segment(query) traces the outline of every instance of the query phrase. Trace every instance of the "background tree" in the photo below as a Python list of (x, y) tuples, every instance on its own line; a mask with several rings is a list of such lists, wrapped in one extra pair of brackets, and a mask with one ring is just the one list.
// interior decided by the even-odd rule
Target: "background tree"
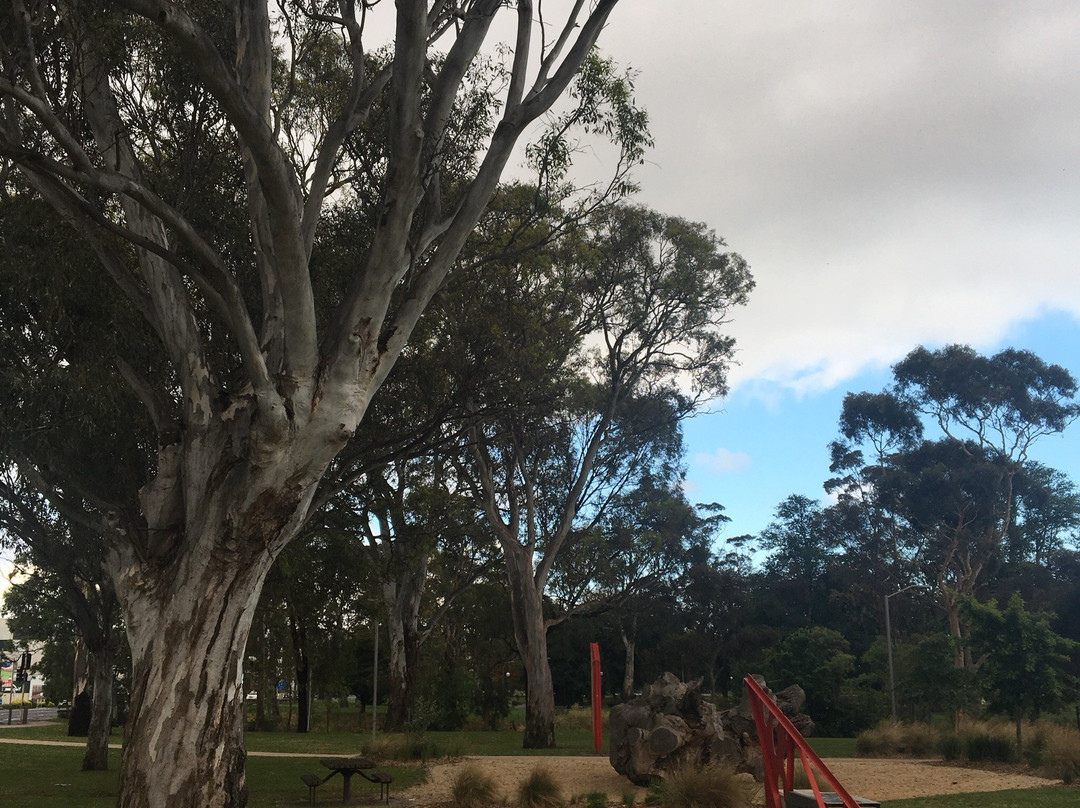
[(821, 604), (824, 593), (823, 581), (830, 552), (830, 537), (826, 534), (824, 517), (820, 504), (803, 495), (791, 495), (777, 506), (774, 520), (758, 537), (758, 546), (769, 553), (764, 564), (765, 571), (783, 591), (779, 593), (781, 600), (799, 609), (797, 622), (805, 626), (813, 625), (815, 620), (815, 603)]
[[(470, 431), (475, 484), (487, 518), (502, 551), (515, 621), (515, 633), (526, 674), (526, 747), (554, 746), (554, 706), (546, 643), (544, 596), (558, 559), (571, 542), (589, 535), (606, 507), (642, 467), (673, 457), (677, 420), (693, 411), (697, 395), (720, 395), (734, 342), (721, 331), (732, 307), (744, 303), (753, 283), (742, 258), (722, 251), (723, 242), (702, 226), (634, 207), (618, 206), (591, 219), (573, 264), (557, 268), (580, 280), (569, 287), (580, 295), (580, 319), (560, 332), (570, 337), (533, 372), (517, 367), (533, 389), (550, 383), (556, 395), (545, 406), (519, 407), (501, 418), (475, 419)], [(532, 338), (519, 341), (521, 358), (536, 350)], [(688, 399), (676, 389), (677, 382), (691, 385), (694, 397)], [(534, 311), (546, 311), (539, 299), (527, 307)], [(583, 339), (594, 334), (595, 348)], [(541, 318), (540, 323), (563, 323)]]
[[(115, 670), (123, 641), (118, 600), (105, 571), (102, 549), (83, 523), (69, 522), (53, 511), (46, 500), (11, 469), (0, 475), (0, 544), (11, 546), (30, 571), (26, 579), (4, 598), (4, 606), (21, 636), (51, 641), (53, 652), (76, 639), (86, 653), (87, 677), (78, 683), (78, 692), (64, 694), (64, 699), (90, 698), (89, 728), (84, 728), (87, 739), (82, 770), (107, 771), (108, 744), (114, 713)], [(74, 665), (74, 653), (67, 663)]]
[[(929, 581), (935, 583), (954, 638), (963, 636), (957, 593), (972, 596), (990, 566), (998, 562), (1003, 541), (1016, 522), (1017, 480), (1028, 464), (1031, 447), (1043, 436), (1062, 431), (1080, 412), (1075, 400), (1076, 382), (1064, 368), (1046, 363), (1030, 353), (1009, 349), (987, 358), (967, 347), (952, 345), (934, 352), (919, 347), (893, 368), (895, 385), (881, 394), (853, 394), (846, 397), (840, 424), (844, 440), (833, 446), (833, 471), (848, 475), (831, 484), (854, 495), (868, 491), (874, 507), (902, 520), (918, 543), (914, 546)], [(956, 665), (974, 666), (970, 654), (956, 643)], [(924, 418), (935, 428), (941, 437), (924, 439)], [(874, 453), (866, 460), (864, 447)]]
[(994, 602), (981, 603), (971, 598), (964, 599), (963, 608), (972, 626), (971, 642), (976, 655), (981, 661), (976, 679), (991, 699), (991, 705), (1010, 714), (1014, 719), (1018, 754), (1023, 752), (1022, 724), (1025, 717), (1037, 717), (1040, 712), (1055, 708), (1075, 693), (1076, 680), (1067, 670), (1080, 645), (1056, 634), (1051, 628), (1049, 613), (1028, 613), (1019, 594), (1013, 594), (1004, 610), (999, 610)]
[(686, 616), (690, 635), (696, 637), (701, 645), (698, 656), (705, 664), (704, 674), (709, 684), (710, 692), (726, 692), (733, 682), (737, 684), (748, 671), (740, 670), (738, 661), (744, 642), (753, 629), (749, 624), (749, 601), (751, 594), (749, 583), (749, 565), (746, 557), (735, 553), (727, 553), (696, 564), (689, 569), (680, 593), (681, 607)]
[(787, 635), (768, 651), (764, 660), (765, 677), (774, 690), (798, 683), (806, 692), (806, 711), (814, 720), (818, 732), (824, 735), (845, 735), (851, 732), (854, 716), (850, 697), (845, 691), (855, 673), (855, 657), (851, 655), (848, 643), (840, 633), (819, 626), (796, 629)]

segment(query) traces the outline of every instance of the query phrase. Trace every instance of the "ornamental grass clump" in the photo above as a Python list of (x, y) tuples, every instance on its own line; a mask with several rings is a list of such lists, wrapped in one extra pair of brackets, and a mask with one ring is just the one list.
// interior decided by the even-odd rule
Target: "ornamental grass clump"
[(963, 747), (963, 757), (972, 762), (994, 762), (1009, 763), (1017, 761), (1017, 751), (1014, 727), (1006, 721), (967, 721), (962, 724), (959, 733)]
[(481, 771), (475, 765), (468, 765), (455, 776), (451, 789), (451, 808), (470, 808), (496, 805), (498, 801), (496, 785), (494, 779)]
[(884, 757), (894, 755), (899, 745), (899, 725), (884, 719), (872, 728), (859, 732), (856, 738), (856, 754), (865, 757)]
[(1048, 724), (1040, 726), (1041, 742), (1041, 749), (1039, 765), (1040, 771), (1045, 775), (1062, 780), (1066, 784), (1071, 784), (1080, 779), (1080, 732), (1070, 727)]
[(517, 797), (517, 808), (562, 808), (564, 802), (559, 785), (550, 771), (543, 767), (538, 767), (519, 785)]
[(735, 773), (733, 769), (716, 765), (698, 766), (688, 765), (674, 771), (662, 781), (652, 786), (645, 803), (663, 808), (753, 808), (759, 788), (755, 783)]
[(922, 757), (934, 750), (938, 743), (938, 733), (934, 728), (922, 722), (906, 723), (883, 720), (871, 729), (860, 732), (856, 739), (856, 751), (859, 756), (870, 757), (881, 757), (904, 756)]

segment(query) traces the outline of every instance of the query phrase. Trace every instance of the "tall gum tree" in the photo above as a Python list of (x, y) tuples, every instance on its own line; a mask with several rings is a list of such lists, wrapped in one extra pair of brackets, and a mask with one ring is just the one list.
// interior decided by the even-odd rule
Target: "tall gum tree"
[[(93, 495), (93, 480), (81, 479), (109, 545), (109, 566), (122, 606), (133, 659), (133, 693), (120, 782), (119, 806), (243, 806), (246, 802), (241, 713), (241, 663), (254, 608), (268, 568), (304, 522), (323, 471), (349, 439), (480, 216), (521, 133), (562, 96), (593, 47), (617, 0), (575, 1), (555, 27), (539, 0), (398, 1), (394, 7), (392, 54), (377, 70), (370, 67), (368, 33), (388, 10), (386, 4), (237, 0), (230, 15), (218, 4), (125, 0), (110, 5), (12, 0), (0, 14), (0, 152), (47, 202), (87, 240), (98, 259), (92, 270), (142, 313), (161, 348), (151, 369), (119, 361), (119, 372), (145, 405), (158, 438), (144, 485), (125, 499)], [(505, 12), (516, 14), (505, 86), (493, 132), (465, 180), (444, 188), (441, 162), (451, 109), (481, 48), (492, 48), (492, 22)], [(328, 202), (363, 180), (371, 186), (371, 236), (330, 313), (316, 308), (309, 263), (315, 235)], [(176, 176), (224, 145), (241, 179), (218, 187), (214, 199), (185, 200)], [(378, 102), (387, 112), (379, 160), (348, 152)], [(171, 119), (158, 115), (177, 74), (190, 77), (178, 86), (197, 88), (201, 106), (185, 103)], [(320, 116), (289, 115), (296, 88), (324, 81)], [(72, 474), (53, 466), (41, 473), (57, 500), (73, 490)], [(223, 232), (206, 210), (227, 224), (239, 209), (243, 232)], [(311, 69), (331, 47), (337, 69)], [(32, 439), (16, 449), (34, 463)]]
[[(536, 330), (558, 329), (561, 355), (538, 351), (528, 322), (518, 320), (501, 336), (530, 405), (509, 409), (492, 418), (475, 417), (470, 429), (471, 469), (477, 494), (504, 558), (517, 646), (526, 674), (526, 725), (523, 744), (528, 748), (554, 747), (554, 703), (546, 633), (555, 617), (544, 613), (545, 595), (561, 552), (594, 529), (608, 502), (636, 480), (639, 471), (671, 450), (664, 442), (678, 437), (677, 420), (693, 411), (701, 396), (722, 395), (734, 342), (722, 332), (733, 307), (744, 304), (754, 284), (745, 261), (702, 225), (624, 204), (598, 213), (586, 226), (576, 254), (560, 257), (548, 271), (561, 282), (523, 284), (535, 299), (528, 307), (540, 313), (558, 299), (557, 315), (534, 320)], [(572, 323), (565, 322), (564, 287), (578, 296)], [(556, 393), (546, 402), (536, 392), (546, 384)]]
[[(1049, 364), (1029, 352), (1009, 348), (991, 356), (980, 355), (968, 346), (950, 345), (934, 351), (919, 347), (893, 367), (894, 386), (878, 394), (863, 393), (846, 395), (839, 425), (844, 439), (833, 445), (833, 471), (848, 475), (829, 484), (835, 490), (861, 491), (903, 522), (918, 538), (916, 551), (926, 579), (934, 587), (948, 619), (950, 634), (959, 641), (966, 633), (960, 606), (963, 597), (972, 597), (1016, 521), (1017, 483), (1031, 463), (1030, 453), (1040, 438), (1063, 431), (1080, 413), (1076, 381), (1063, 367)], [(957, 642), (955, 667), (976, 668), (972, 655)], [(933, 439), (924, 436), (928, 426), (939, 434)], [(864, 449), (874, 453), (868, 463), (864, 458)]]

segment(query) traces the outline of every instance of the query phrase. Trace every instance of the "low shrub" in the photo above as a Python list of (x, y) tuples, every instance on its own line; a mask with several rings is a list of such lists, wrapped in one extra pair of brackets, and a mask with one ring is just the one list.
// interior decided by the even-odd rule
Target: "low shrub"
[(713, 808), (750, 808), (754, 805), (758, 790), (755, 783), (735, 773), (732, 769), (713, 765), (703, 767), (685, 766), (672, 773), (662, 781), (651, 787), (646, 799), (646, 804), (667, 808), (699, 808), (704, 805)]
[(1017, 760), (1015, 740), (988, 734), (976, 734), (965, 737), (965, 757), (972, 762), (994, 762), (1011, 763)]
[(923, 722), (901, 724), (900, 754), (916, 757), (922, 757), (930, 753), (935, 749), (939, 734), (935, 728)]
[(995, 720), (985, 721), (969, 720), (961, 724), (959, 732), (963, 750), (962, 757), (974, 762), (999, 762), (1008, 763), (1017, 761), (1017, 752), (1015, 740), (1015, 726), (1007, 722)]
[(452, 784), (451, 791), (451, 802), (452, 808), (473, 808), (473, 806), (483, 806), (494, 805), (497, 801), (497, 791), (494, 779), (480, 771), (476, 766), (470, 765), (458, 772)]
[(951, 733), (940, 736), (936, 745), (937, 750), (944, 760), (948, 761), (959, 760), (963, 755), (963, 743), (960, 737), (954, 734)]
[(517, 804), (519, 808), (561, 808), (564, 803), (560, 788), (553, 775), (547, 768), (538, 767), (519, 785), (517, 797)]
[(443, 747), (435, 741), (415, 736), (407, 735), (403, 738), (380, 739), (361, 744), (361, 751), (368, 757), (378, 760), (415, 761), (425, 761), (434, 758), (460, 756), (460, 746)]

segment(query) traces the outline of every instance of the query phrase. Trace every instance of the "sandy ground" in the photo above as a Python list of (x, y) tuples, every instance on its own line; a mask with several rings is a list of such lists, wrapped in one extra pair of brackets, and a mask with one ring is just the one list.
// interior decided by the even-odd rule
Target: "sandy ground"
[[(423, 808), (447, 802), (453, 777), (465, 766), (473, 765), (492, 777), (506, 796), (512, 795), (518, 784), (537, 766), (546, 766), (560, 783), (565, 798), (600, 791), (608, 795), (610, 804), (622, 804), (623, 793), (634, 791), (636, 805), (641, 803), (644, 792), (614, 771), (606, 757), (557, 757), (543, 758), (519, 756), (515, 757), (466, 757), (452, 762), (430, 765), (427, 783), (395, 794), (391, 802)], [(852, 795), (882, 801), (951, 793), (964, 793), (1047, 786), (1054, 781), (1028, 775), (1000, 773), (932, 764), (924, 761), (862, 759), (828, 759), (825, 763)]]

